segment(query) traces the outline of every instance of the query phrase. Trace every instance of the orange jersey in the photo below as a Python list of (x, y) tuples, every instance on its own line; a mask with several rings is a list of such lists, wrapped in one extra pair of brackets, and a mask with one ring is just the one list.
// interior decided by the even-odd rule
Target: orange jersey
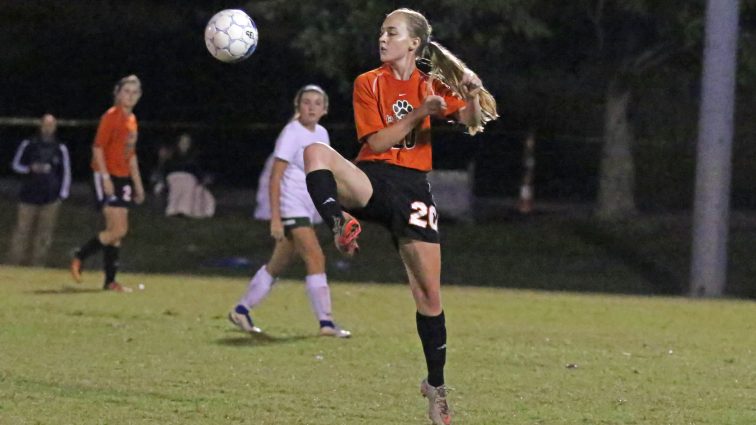
[(126, 115), (120, 107), (113, 106), (104, 113), (100, 120), (94, 143), (95, 147), (101, 148), (103, 152), (107, 170), (99, 170), (95, 160), (93, 158), (92, 167), (94, 171), (107, 173), (117, 177), (130, 177), (129, 162), (135, 154), (138, 130), (136, 116), (132, 113)]
[(442, 96), (446, 102), (447, 108), (444, 112), (446, 116), (452, 115), (465, 105), (464, 100), (452, 93), (448, 86), (434, 79), (430, 90), (428, 83), (430, 76), (415, 69), (408, 80), (396, 80), (388, 64), (381, 67), (364, 73), (357, 77), (354, 84), (353, 103), (357, 136), (362, 146), (355, 161), (379, 161), (422, 171), (430, 171), (432, 167), (432, 153), (430, 131), (430, 117), (425, 117), (414, 130), (390, 149), (382, 153), (375, 153), (365, 141), (368, 136), (391, 125), (422, 104), (424, 97), (433, 94)]

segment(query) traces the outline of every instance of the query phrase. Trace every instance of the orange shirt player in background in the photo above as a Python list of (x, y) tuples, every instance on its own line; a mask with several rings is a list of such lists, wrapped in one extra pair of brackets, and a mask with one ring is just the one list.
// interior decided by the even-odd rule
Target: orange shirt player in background
[(105, 278), (103, 289), (119, 292), (130, 292), (131, 289), (120, 284), (115, 279), (118, 268), (119, 251), (121, 243), (128, 230), (128, 208), (135, 203), (142, 204), (145, 194), (136, 154), (136, 145), (138, 132), (137, 121), (133, 111), (142, 94), (140, 80), (134, 75), (130, 75), (118, 81), (114, 89), (114, 106), (107, 110), (101, 118), (92, 149), (93, 157), (92, 165), (95, 193), (98, 205), (105, 217), (106, 228), (76, 250), (70, 268), (74, 280), (81, 283), (81, 273), (84, 259), (103, 249)]

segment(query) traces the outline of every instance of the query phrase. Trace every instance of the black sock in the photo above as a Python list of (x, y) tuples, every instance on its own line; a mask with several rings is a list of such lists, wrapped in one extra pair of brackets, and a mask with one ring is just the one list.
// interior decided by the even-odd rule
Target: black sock
[(103, 248), (103, 244), (100, 241), (98, 236), (96, 236), (90, 240), (83, 245), (78, 249), (76, 251), (74, 255), (77, 258), (83, 261), (84, 260), (91, 255), (99, 251)]
[(421, 315), (418, 311), (416, 315), (417, 330), (421, 340), (428, 370), (428, 383), (433, 386), (437, 387), (444, 384), (444, 369), (446, 358), (446, 341), (447, 337), (446, 332), (444, 311), (439, 315), (434, 317)]
[(106, 286), (110, 283), (115, 281), (115, 277), (118, 270), (119, 262), (119, 247), (109, 245), (104, 247), (104, 258), (105, 280), (104, 284)]
[(337, 225), (342, 219), (342, 209), (340, 204), (337, 199), (337, 188), (333, 173), (329, 170), (323, 169), (312, 171), (306, 175), (306, 182), (308, 191), (318, 212), (326, 223), (331, 229), (335, 229)]

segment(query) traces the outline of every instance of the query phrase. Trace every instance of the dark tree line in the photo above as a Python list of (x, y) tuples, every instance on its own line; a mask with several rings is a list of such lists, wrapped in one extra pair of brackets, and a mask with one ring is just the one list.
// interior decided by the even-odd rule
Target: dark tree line
[[(688, 149), (695, 141), (704, 1), (642, 0), (580, 0), (565, 2), (550, 0), (419, 0), (411, 2), (330, 0), (301, 2), (263, 0), (246, 2), (246, 8), (260, 26), (260, 44), (255, 54), (243, 63), (229, 66), (214, 60), (206, 53), (201, 37), (206, 20), (218, 9), (239, 5), (221, 1), (146, 1), (59, 2), (48, 0), (19, 0), (0, 3), (0, 75), (0, 116), (35, 116), (51, 109), (63, 117), (96, 118), (110, 101), (110, 89), (116, 78), (134, 72), (142, 75), (146, 91), (139, 110), (141, 120), (161, 122), (188, 122), (223, 128), (268, 122), (277, 125), (288, 119), (292, 93), (304, 82), (318, 81), (332, 93), (331, 120), (350, 126), (351, 81), (358, 73), (377, 66), (377, 33), (384, 14), (399, 6), (413, 7), (426, 14), (434, 26), (434, 37), (464, 59), (481, 77), (499, 101), (502, 118), (491, 131), (533, 132), (543, 139), (562, 134), (600, 139), (602, 144), (597, 198), (597, 214), (610, 219), (626, 217), (635, 213), (636, 148), (639, 141)], [(742, 2), (740, 48), (739, 111), (752, 110), (752, 86), (756, 60), (754, 40), (754, 0)], [(756, 128), (745, 119), (738, 119), (738, 139), (752, 138)]]

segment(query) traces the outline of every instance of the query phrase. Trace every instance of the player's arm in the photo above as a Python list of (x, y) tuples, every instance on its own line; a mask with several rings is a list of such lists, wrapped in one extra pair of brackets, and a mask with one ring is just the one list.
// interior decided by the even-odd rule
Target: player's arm
[(393, 124), (375, 132), (366, 137), (365, 141), (375, 153), (380, 153), (385, 152), (395, 145), (400, 142), (428, 116), (441, 114), (446, 107), (446, 103), (442, 96), (430, 95), (425, 98), (421, 106), (415, 109)]
[(95, 144), (92, 148), (92, 154), (96, 165), (98, 170), (102, 177), (103, 183), (103, 190), (105, 195), (109, 197), (114, 194), (114, 187), (107, 168), (103, 148)]
[(441, 96), (427, 96), (422, 105), (416, 108), (401, 119), (388, 126), (383, 121), (375, 88), (376, 84), (366, 73), (355, 79), (353, 95), (353, 102), (355, 121), (360, 142), (367, 143), (372, 151), (378, 153), (385, 152), (401, 141), (411, 132), (429, 115), (438, 113), (447, 107), (444, 100)]
[(105, 195), (109, 197), (114, 194), (114, 187), (108, 171), (107, 164), (105, 159), (104, 148), (109, 143), (112, 132), (112, 125), (105, 114), (100, 120), (94, 142), (92, 146), (92, 155), (97, 171), (101, 174), (103, 182), (103, 190)]
[(466, 68), (461, 82), (462, 92), (461, 94), (465, 102), (465, 106), (457, 112), (457, 121), (468, 127), (477, 127), (481, 124), (482, 118), (479, 94), (482, 87), (482, 83), (478, 76), (472, 71)]
[(139, 168), (138, 159), (136, 153), (129, 159), (129, 164), (130, 176), (134, 185), (134, 200), (137, 204), (141, 204), (145, 198), (145, 193), (140, 171)]
[(269, 184), (269, 194), (271, 213), (271, 221), (270, 226), (271, 236), (278, 241), (283, 239), (284, 233), (280, 208), (281, 183), (284, 172), (289, 162), (279, 158), (275, 158), (272, 166)]

